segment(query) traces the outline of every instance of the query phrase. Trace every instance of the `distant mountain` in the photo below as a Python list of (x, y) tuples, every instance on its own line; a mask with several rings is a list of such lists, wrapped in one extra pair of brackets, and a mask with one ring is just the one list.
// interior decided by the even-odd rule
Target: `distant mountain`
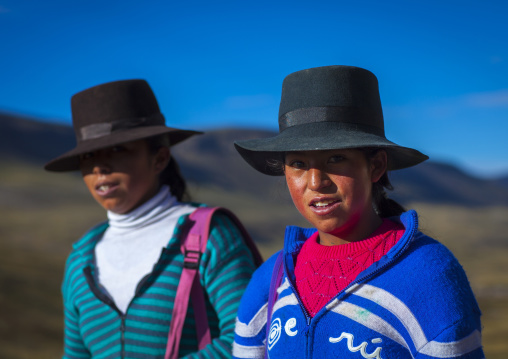
[(8, 114), (0, 113), (0, 154), (1, 158), (22, 160), (37, 164), (43, 164), (48, 160), (75, 146), (74, 133), (71, 127), (67, 126), (42, 122), (35, 119)]
[(417, 166), (399, 171), (395, 171), (390, 174), (390, 178), (395, 188), (393, 198), (405, 201), (406, 197), (416, 202), (422, 202), (455, 204), (467, 206), (508, 205), (508, 186), (500, 180), (481, 179), (467, 174), (455, 166), (443, 163), (428, 161)]
[[(201, 136), (197, 136), (175, 147), (173, 151), (176, 157), (180, 160), (183, 173), (191, 180), (197, 182), (208, 181), (221, 187), (237, 189), (243, 188), (258, 195), (271, 197), (273, 193), (281, 192), (273, 189), (282, 187), (280, 177), (272, 177), (261, 174), (254, 170), (242, 160), (232, 144), (234, 140), (274, 136), (274, 132), (254, 130), (226, 129), (213, 131)], [(404, 203), (417, 202), (452, 204), (467, 206), (508, 205), (508, 181), (500, 179), (494, 180), (487, 180), (474, 177), (451, 165), (443, 163), (428, 161), (414, 167), (402, 170), (390, 172), (389, 176), (395, 189), (390, 196)]]
[(286, 193), (282, 178), (263, 175), (253, 169), (243, 160), (234, 147), (233, 143), (235, 140), (265, 137), (273, 135), (273, 132), (243, 129), (223, 129), (208, 132), (202, 135), (195, 136), (171, 149), (179, 164), (186, 179), (192, 182), (203, 184), (207, 183), (234, 191), (246, 191), (262, 198), (284, 197)]
[[(275, 132), (247, 129), (220, 129), (209, 131), (203, 135), (195, 136), (171, 149), (177, 159), (184, 175), (188, 181), (211, 187), (225, 188), (230, 192), (245, 192), (270, 201), (287, 200), (288, 195), (282, 178), (263, 175), (257, 172), (244, 162), (234, 148), (233, 140), (273, 136)], [(454, 204), (467, 206), (508, 205), (508, 178), (492, 180), (476, 178), (449, 164), (429, 161), (414, 167), (390, 173), (390, 177), (395, 190), (389, 195), (404, 203), (419, 202), (439, 204)], [(45, 162), (75, 146), (73, 130), (68, 126), (45, 123), (32, 119), (3, 114), (0, 113), (0, 157), (12, 160), (20, 160), (42, 166)]]
[(508, 189), (508, 176), (502, 176), (502, 177), (495, 179), (494, 182), (496, 185), (504, 187)]

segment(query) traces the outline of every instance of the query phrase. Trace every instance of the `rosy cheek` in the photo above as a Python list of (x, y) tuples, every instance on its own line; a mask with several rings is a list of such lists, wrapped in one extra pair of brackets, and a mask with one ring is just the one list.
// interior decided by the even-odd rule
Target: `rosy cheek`
[(303, 192), (303, 191), (298, 184), (298, 182), (292, 181), (287, 181), (288, 189), (290, 193), (293, 202), (298, 211), (302, 214), (303, 214), (304, 205)]

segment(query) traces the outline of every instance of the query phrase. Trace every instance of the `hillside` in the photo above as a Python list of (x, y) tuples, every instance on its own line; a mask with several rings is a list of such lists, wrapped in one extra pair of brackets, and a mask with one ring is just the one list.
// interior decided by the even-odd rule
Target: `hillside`
[[(181, 165), (182, 171), (187, 180), (198, 185), (214, 186), (234, 192), (247, 192), (268, 200), (287, 200), (288, 197), (280, 178), (265, 176), (255, 171), (244, 162), (234, 148), (233, 140), (272, 136), (273, 132), (245, 129), (218, 129), (194, 137), (172, 149), (175, 157)], [(391, 196), (404, 203), (418, 202), (472, 206), (508, 205), (508, 178), (486, 180), (474, 177), (449, 164), (428, 161), (418, 166), (394, 172), (390, 174), (395, 190)], [(69, 126), (51, 124), (11, 115), (0, 114), (0, 157), (6, 159), (20, 160), (42, 166), (48, 160), (74, 147), (75, 143), (73, 131)]]
[(34, 119), (22, 117), (10, 114), (0, 113), (0, 158), (12, 158), (19, 159), (36, 164), (44, 163), (48, 158), (52, 158), (58, 155), (64, 150), (69, 149), (75, 145), (74, 134), (73, 130), (68, 126), (41, 122)]

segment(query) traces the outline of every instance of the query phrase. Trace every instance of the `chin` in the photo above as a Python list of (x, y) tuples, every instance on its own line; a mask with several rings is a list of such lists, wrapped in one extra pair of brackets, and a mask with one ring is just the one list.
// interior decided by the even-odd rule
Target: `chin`
[(126, 210), (125, 210), (121, 207), (115, 204), (106, 205), (108, 204), (106, 204), (102, 206), (108, 211), (118, 214), (123, 214), (127, 212)]
[(340, 230), (344, 228), (344, 223), (343, 221), (339, 221), (336, 219), (332, 219), (328, 221), (321, 221), (321, 223), (313, 223), (314, 227), (325, 233), (333, 233), (337, 231), (342, 231)]

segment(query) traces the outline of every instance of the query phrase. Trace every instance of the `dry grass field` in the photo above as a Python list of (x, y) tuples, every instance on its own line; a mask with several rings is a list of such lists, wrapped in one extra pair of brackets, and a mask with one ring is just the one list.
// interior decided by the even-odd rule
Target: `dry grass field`
[(467, 274), (478, 301), (483, 314), (482, 320), (483, 330), (482, 334), (486, 357), (490, 359), (499, 359), (508, 357), (508, 298), (508, 208), (483, 208), (469, 209), (450, 207), (440, 207), (424, 205), (416, 205), (420, 212), (423, 230), (445, 244), (455, 255), (459, 259)]
[[(55, 358), (61, 355), (63, 322), (60, 295), (60, 285), (65, 259), (73, 242), (89, 227), (105, 218), (105, 214), (89, 197), (79, 177), (65, 174), (61, 175), (49, 174), (33, 168), (4, 162), (0, 176), (0, 359)], [(410, 206), (419, 210), (422, 230), (447, 245), (458, 258), (466, 270), (483, 312), (483, 335), (486, 357), (490, 359), (506, 358), (508, 351), (508, 247), (508, 208), (466, 208), (439, 206), (416, 203)], [(194, 200), (211, 204), (221, 204), (235, 211), (257, 240), (265, 258), (281, 247), (283, 230), (281, 223), (304, 225), (284, 193), (285, 189), (281, 184), (280, 193), (270, 194), (270, 201), (256, 199), (244, 193), (232, 193), (216, 188), (191, 187), (191, 193)]]

